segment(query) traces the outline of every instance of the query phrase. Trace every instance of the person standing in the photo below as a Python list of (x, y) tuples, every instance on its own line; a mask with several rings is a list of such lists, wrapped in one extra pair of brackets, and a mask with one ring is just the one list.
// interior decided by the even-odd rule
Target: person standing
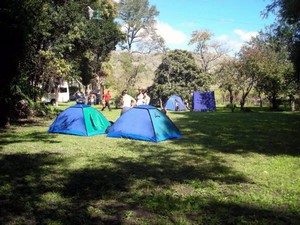
[(88, 104), (91, 105), (95, 105), (96, 95), (91, 91), (88, 98)]
[(122, 91), (121, 104), (121, 109), (122, 107), (121, 114), (121, 115), (128, 111), (130, 108), (136, 105), (136, 101), (133, 97), (129, 95), (127, 90), (126, 89)]
[(110, 112), (111, 111), (110, 104), (111, 95), (110, 94), (110, 90), (108, 90), (104, 95), (104, 100), (105, 102), (103, 107), (101, 111), (105, 111), (104, 110), (107, 106)]
[(144, 105), (144, 100), (143, 89), (141, 88), (138, 89), (138, 94), (136, 98), (136, 105)]
[(145, 88), (143, 91), (143, 95), (144, 103), (145, 105), (149, 105), (150, 103), (150, 97), (147, 93), (147, 91)]

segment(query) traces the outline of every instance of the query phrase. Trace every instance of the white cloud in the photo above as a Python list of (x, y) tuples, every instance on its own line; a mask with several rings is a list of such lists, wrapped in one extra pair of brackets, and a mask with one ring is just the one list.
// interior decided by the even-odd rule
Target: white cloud
[(227, 53), (232, 54), (238, 52), (243, 44), (243, 41), (237, 40), (235, 40), (230, 37), (226, 34), (222, 34), (224, 35), (217, 36), (216, 39), (218, 41), (224, 45), (225, 49), (226, 49), (230, 52)]
[(248, 32), (243, 30), (237, 29), (233, 31), (233, 32), (239, 36), (242, 41), (247, 42), (245, 41), (250, 41), (252, 37), (256, 37), (258, 34), (258, 32)]
[(156, 28), (159, 35), (164, 38), (165, 41), (167, 46), (172, 45), (180, 45), (185, 44), (187, 40), (187, 36), (182, 31), (174, 29), (174, 28), (169, 25), (169, 24), (158, 21), (157, 20)]
[(222, 35), (221, 35), (215, 38), (219, 41), (222, 42), (227, 42), (229, 39), (228, 35), (224, 34)]
[(229, 40), (227, 43), (227, 45), (230, 51), (235, 53), (240, 51), (241, 48), (243, 44), (243, 42), (239, 42), (234, 40)]
[(256, 37), (258, 34), (258, 32), (249, 32), (242, 30), (238, 29), (234, 29), (236, 30), (233, 30), (233, 34), (239, 35), (238, 36), (238, 38), (234, 37), (235, 36), (230, 36), (226, 34), (221, 35), (215, 38), (222, 43), (228, 48), (229, 52), (234, 53), (239, 52), (241, 48), (245, 42), (250, 41), (252, 37)]

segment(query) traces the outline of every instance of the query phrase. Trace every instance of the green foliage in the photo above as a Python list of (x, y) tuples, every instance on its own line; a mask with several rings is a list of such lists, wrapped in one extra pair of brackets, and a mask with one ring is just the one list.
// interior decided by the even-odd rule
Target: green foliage
[(219, 86), (219, 88), (225, 92), (229, 92), (229, 104), (231, 107), (233, 109), (235, 92), (236, 93), (238, 93), (239, 79), (238, 71), (236, 65), (237, 61), (236, 60), (231, 58), (228, 58), (221, 63), (217, 72), (218, 77), (217, 78)]
[[(116, 44), (120, 41), (122, 36), (120, 28), (114, 20), (117, 13), (114, 4), (111, 0), (102, 0), (100, 6), (98, 1), (59, 1), (29, 0), (21, 1), (13, 0), (9, 1), (3, 0), (4, 6), (3, 11), (5, 15), (1, 19), (0, 23), (4, 36), (4, 40), (1, 44), (1, 53), (4, 55), (3, 59), (8, 60), (3, 62), (7, 67), (5, 71), (1, 71), (1, 83), (7, 84), (7, 89), (2, 88), (0, 95), (3, 99), (0, 103), (2, 108), (11, 108), (6, 102), (17, 101), (20, 99), (9, 99), (15, 94), (10, 92), (10, 85), (19, 85), (20, 90), (25, 93), (31, 98), (37, 100), (38, 91), (28, 91), (32, 87), (36, 88), (41, 82), (55, 82), (58, 80), (69, 80), (71, 76), (79, 77), (80, 64), (82, 60), (82, 56), (89, 54), (90, 65), (94, 75), (101, 75), (101, 63), (108, 60), (110, 52), (115, 49)], [(100, 9), (101, 13), (101, 20), (88, 20), (87, 5)], [(8, 115), (8, 111), (2, 111), (0, 121), (2, 126)], [(85, 77), (86, 80), (91, 77)]]
[(139, 73), (141, 73), (145, 71), (145, 65), (141, 62), (139, 60), (135, 59), (132, 53), (130, 52), (122, 52), (120, 55), (120, 61), (123, 72), (122, 77), (123, 81), (123, 85), (122, 89), (128, 89), (129, 91), (133, 91), (137, 82), (138, 82), (138, 77)]
[(191, 53), (187, 51), (181, 50), (175, 50), (168, 52), (162, 60), (162, 63), (158, 67), (155, 73), (154, 84), (149, 89), (151, 95), (154, 101), (160, 99), (165, 102), (170, 95), (175, 94), (180, 95), (184, 99), (190, 99), (190, 96), (193, 91), (201, 91), (208, 90), (208, 81), (207, 77), (205, 73), (201, 73), (200, 69), (197, 65)]
[(139, 37), (141, 36), (141, 32), (150, 32), (153, 28), (155, 22), (155, 18), (159, 13), (156, 8), (156, 6), (149, 6), (149, 0), (121, 0), (118, 5), (119, 14), (119, 18), (123, 21), (123, 25), (125, 29), (126, 39), (126, 44), (124, 43), (121, 48), (131, 51), (133, 43), (139, 41)]
[(278, 44), (268, 37), (267, 38), (262, 34), (256, 38), (252, 40), (250, 47), (247, 52), (245, 51), (242, 58), (247, 71), (254, 76), (252, 79), (255, 83), (256, 87), (266, 95), (271, 102), (273, 109), (278, 109), (277, 98), (282, 94), (289, 96), (289, 92), (292, 93), (291, 90), (296, 91), (295, 86), (295, 80), (294, 81), (290, 78), (294, 76), (294, 70), (293, 65), (289, 59), (288, 61), (288, 54), (284, 46), (278, 46)]
[(44, 63), (44, 69), (43, 80), (47, 80), (64, 79), (67, 77), (71, 70), (72, 69), (70, 64), (64, 59), (62, 58), (58, 58), (56, 54), (54, 52), (50, 51), (44, 51), (40, 50), (39, 53), (40, 57), (43, 59)]
[(274, 30), (278, 38), (282, 38), (287, 40), (287, 44), (290, 52), (291, 53), (290, 58), (294, 64), (296, 71), (295, 76), (297, 79), (298, 84), (300, 80), (300, 66), (299, 62), (300, 58), (300, 17), (300, 2), (296, 0), (274, 0), (266, 7), (265, 16), (272, 12), (277, 16), (277, 21), (273, 25)]
[(88, 86), (86, 85), (90, 84), (90, 80), (91, 80), (93, 76), (92, 69), (90, 65), (90, 63), (89, 58), (85, 57), (82, 57), (80, 64), (80, 68), (82, 84), (85, 86)]

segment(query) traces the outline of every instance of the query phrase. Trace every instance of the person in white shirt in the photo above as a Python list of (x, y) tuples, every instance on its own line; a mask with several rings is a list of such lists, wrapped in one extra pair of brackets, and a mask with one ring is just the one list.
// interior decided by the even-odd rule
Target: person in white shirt
[(139, 88), (138, 90), (138, 94), (136, 98), (136, 105), (144, 105), (144, 100), (143, 89)]
[(145, 88), (143, 91), (143, 95), (144, 103), (145, 105), (149, 105), (150, 101), (150, 97), (147, 93), (147, 91)]
[(129, 95), (127, 90), (123, 90), (125, 91), (122, 91), (121, 104), (121, 109), (122, 107), (121, 114), (121, 115), (128, 111), (130, 108), (136, 105), (136, 101), (133, 97)]

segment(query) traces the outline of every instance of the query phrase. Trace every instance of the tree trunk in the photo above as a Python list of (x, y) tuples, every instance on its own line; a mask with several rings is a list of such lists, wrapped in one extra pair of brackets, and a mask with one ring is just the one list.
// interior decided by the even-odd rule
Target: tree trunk
[(234, 105), (233, 104), (233, 100), (234, 98), (232, 90), (230, 88), (229, 93), (229, 98), (230, 104)]
[(242, 111), (246, 110), (245, 109), (244, 107), (245, 105), (245, 99), (243, 96), (240, 101), (241, 112)]
[(248, 92), (244, 93), (244, 91), (241, 97), (240, 104), (241, 109), (239, 110), (244, 111), (245, 111), (245, 104), (246, 98), (248, 94)]
[(263, 105), (262, 106), (262, 101), (261, 92), (259, 90), (258, 94), (259, 98), (259, 103), (261, 109)]
[(58, 85), (55, 84), (54, 89), (55, 102), (55, 106), (58, 106), (59, 93), (58, 92)]
[(275, 97), (274, 94), (271, 98), (272, 109), (274, 110), (278, 110), (279, 108), (277, 101), (276, 95)]
[(296, 111), (296, 107), (295, 102), (293, 99), (291, 102), (291, 111), (294, 112)]
[(231, 87), (228, 87), (229, 96), (230, 106), (231, 111), (234, 112), (235, 107), (233, 102), (234, 98), (233, 91)]
[(295, 99), (292, 97), (290, 97), (290, 103), (291, 111), (294, 112), (295, 112), (296, 108)]

